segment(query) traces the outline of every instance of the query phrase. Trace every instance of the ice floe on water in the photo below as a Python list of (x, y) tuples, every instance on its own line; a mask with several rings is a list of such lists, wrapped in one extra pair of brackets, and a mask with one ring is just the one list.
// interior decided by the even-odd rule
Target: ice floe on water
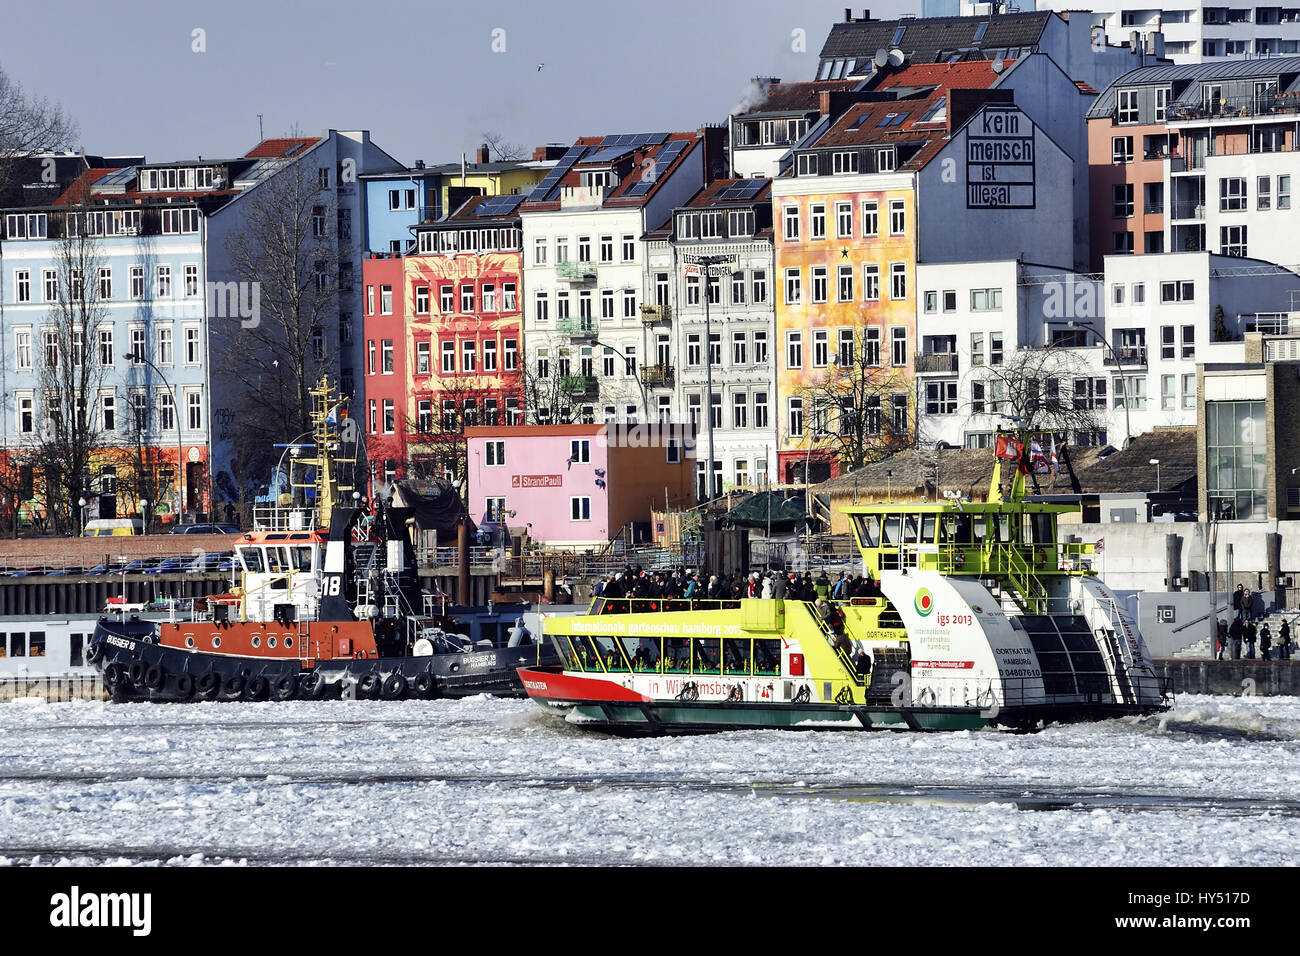
[(478, 697), (460, 701), (236, 703), (177, 705), (15, 702), (0, 704), (0, 864), (258, 865), (267, 863), (838, 864), (1055, 864), (1256, 865), (1288, 863), (1300, 832), (1300, 698), (1183, 696), (1169, 714), (1047, 729), (1029, 736), (992, 731), (941, 734), (748, 731), (697, 737), (624, 739), (575, 730), (529, 702)]

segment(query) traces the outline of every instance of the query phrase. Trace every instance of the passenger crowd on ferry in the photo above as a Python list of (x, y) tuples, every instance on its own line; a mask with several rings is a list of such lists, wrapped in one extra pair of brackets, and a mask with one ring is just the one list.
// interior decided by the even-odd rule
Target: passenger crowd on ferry
[(1232, 622), (1218, 618), (1216, 659), (1223, 660), (1227, 652), (1232, 659), (1255, 659), (1257, 643), (1262, 660), (1290, 660), (1293, 648), (1290, 624), (1283, 616), (1274, 645), (1274, 637), (1267, 622), (1256, 624), (1264, 616), (1257, 604), (1262, 604), (1250, 590), (1239, 584), (1233, 594), (1231, 602)]
[(743, 598), (786, 599), (807, 601), (824, 600), (848, 600), (853, 597), (880, 595), (878, 584), (869, 577), (856, 575), (851, 578), (843, 571), (833, 583), (824, 571), (815, 578), (808, 571), (802, 574), (773, 570), (743, 574), (702, 575), (682, 567), (668, 571), (647, 571), (640, 567), (627, 566), (624, 571), (607, 575), (593, 590), (593, 597), (733, 600)]

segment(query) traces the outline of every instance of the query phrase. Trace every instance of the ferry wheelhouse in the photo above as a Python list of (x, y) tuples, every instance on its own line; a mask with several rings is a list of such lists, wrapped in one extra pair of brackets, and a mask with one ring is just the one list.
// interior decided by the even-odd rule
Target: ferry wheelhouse
[(741, 728), (937, 730), (998, 726), (1032, 730), (1046, 722), (1091, 720), (1163, 710), (1168, 702), (1133, 616), (1092, 570), (1092, 545), (1059, 543), (1057, 519), (1078, 506), (1025, 500), (1023, 471), (1018, 468), (1007, 499), (1000, 494), (1000, 461), (995, 467), (989, 500), (875, 504), (845, 508), (876, 595), (823, 603), (785, 599), (700, 600), (595, 599), (587, 615), (545, 621), (545, 635), (560, 657), (560, 665), (519, 670), (525, 689), (538, 703), (562, 713), (573, 724), (622, 733), (679, 733)]

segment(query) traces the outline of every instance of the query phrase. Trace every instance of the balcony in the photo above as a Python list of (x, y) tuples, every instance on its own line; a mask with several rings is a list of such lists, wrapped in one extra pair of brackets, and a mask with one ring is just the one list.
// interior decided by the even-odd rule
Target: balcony
[(586, 282), (596, 278), (596, 264), (589, 262), (561, 261), (556, 264), (557, 277), (562, 281), (577, 282)]
[(556, 320), (556, 331), (576, 339), (593, 339), (597, 336), (596, 321), (590, 317), (561, 317)]
[(571, 376), (561, 377), (559, 384), (561, 391), (573, 397), (584, 397), (597, 395), (598, 390), (598, 381), (595, 376), (583, 375)]
[(663, 321), (670, 321), (672, 316), (672, 308), (668, 305), (642, 305), (640, 308), (641, 318), (644, 323), (653, 323)]
[(915, 371), (919, 373), (956, 373), (959, 369), (958, 355), (954, 353), (931, 353), (929, 354), (916, 354), (915, 359)]
[(653, 387), (672, 387), (674, 379), (674, 368), (670, 365), (651, 365), (640, 368), (641, 383)]
[(1145, 215), (1163, 215), (1165, 207), (1163, 201), (1159, 202), (1149, 202), (1144, 204), (1143, 211)]
[(1178, 201), (1170, 204), (1171, 212), (1171, 220), (1186, 220), (1203, 221), (1205, 217), (1204, 203), (1197, 201)]
[(1221, 97), (1217, 101), (1173, 108), (1169, 109), (1169, 122), (1193, 122), (1201, 120), (1227, 120), (1265, 116), (1295, 115), (1300, 112), (1300, 95), (1293, 93), (1260, 93), (1254, 95), (1238, 97)]
[(1134, 367), (1145, 367), (1147, 363), (1147, 346), (1142, 346), (1118, 347), (1113, 352), (1107, 351), (1103, 360), (1104, 365), (1117, 365), (1125, 368)]

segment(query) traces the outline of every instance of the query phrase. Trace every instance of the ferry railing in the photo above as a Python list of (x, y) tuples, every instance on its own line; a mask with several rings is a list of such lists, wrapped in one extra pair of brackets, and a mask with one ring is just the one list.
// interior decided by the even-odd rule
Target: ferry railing
[(914, 677), (902, 670), (888, 676), (901, 691), (901, 704), (906, 707), (980, 707), (994, 717), (1003, 707), (1089, 705), (1135, 707), (1147, 702), (1165, 701), (1169, 696), (1169, 681), (1157, 675), (1130, 674), (1131, 694), (1116, 694), (1109, 672), (1104, 671), (1046, 675), (1049, 679), (1055, 677), (1071, 677), (1075, 692), (1047, 692), (1043, 677), (989, 677), (976, 680), (969, 677)]

